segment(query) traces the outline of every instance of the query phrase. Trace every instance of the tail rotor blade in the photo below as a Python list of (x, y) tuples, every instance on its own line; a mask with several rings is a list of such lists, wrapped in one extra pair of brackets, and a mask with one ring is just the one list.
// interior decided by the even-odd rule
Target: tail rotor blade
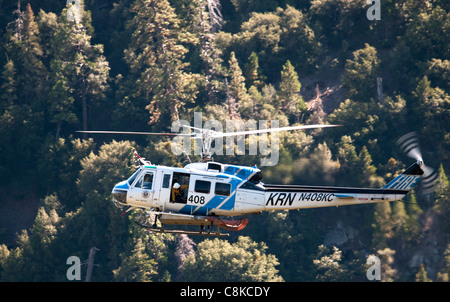
[(398, 139), (397, 143), (401, 149), (407, 156), (417, 160), (422, 161), (422, 155), (420, 149), (420, 147), (416, 132), (411, 132), (403, 136)]
[(397, 143), (401, 150), (409, 157), (415, 159), (421, 163), (421, 168), (424, 172), (421, 182), (422, 188), (423, 193), (427, 194), (428, 193), (434, 192), (438, 177), (437, 173), (430, 167), (423, 164), (423, 160), (417, 133), (415, 132), (409, 132), (398, 139)]
[(424, 172), (422, 183), (424, 193), (430, 193), (435, 191), (435, 189), (438, 179), (438, 174), (433, 168), (424, 165), (422, 168)]

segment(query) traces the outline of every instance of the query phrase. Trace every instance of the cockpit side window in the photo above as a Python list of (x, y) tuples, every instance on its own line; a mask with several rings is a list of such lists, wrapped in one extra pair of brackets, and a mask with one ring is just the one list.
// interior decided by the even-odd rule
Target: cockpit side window
[(152, 189), (153, 177), (153, 172), (146, 172), (143, 177), (140, 178), (136, 183), (135, 187), (145, 189)]

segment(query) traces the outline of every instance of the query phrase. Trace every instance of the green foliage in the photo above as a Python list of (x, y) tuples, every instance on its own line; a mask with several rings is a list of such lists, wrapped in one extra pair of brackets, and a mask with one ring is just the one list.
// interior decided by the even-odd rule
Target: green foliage
[[(194, 75), (185, 71), (188, 65), (183, 59), (188, 50), (181, 43), (183, 37), (179, 31), (179, 20), (169, 2), (164, 1), (136, 0), (131, 10), (135, 15), (128, 25), (133, 32), (129, 48), (125, 52), (125, 58), (130, 68), (131, 74), (135, 76), (137, 86), (129, 92), (136, 97), (142, 98), (147, 109), (150, 113), (150, 124), (160, 121), (161, 115), (165, 116), (167, 121), (171, 122), (180, 119), (179, 110), (188, 103), (193, 102), (196, 94), (196, 79)], [(149, 40), (155, 42), (149, 44)]]
[(342, 253), (337, 247), (333, 247), (332, 252), (327, 248), (321, 244), (318, 249), (318, 253), (317, 257), (320, 259), (315, 259), (313, 262), (316, 267), (318, 271), (317, 277), (317, 281), (343, 281), (348, 280), (348, 272), (345, 267), (343, 267), (341, 263), (342, 259)]
[(345, 66), (345, 72), (342, 79), (343, 84), (348, 90), (348, 97), (368, 101), (370, 98), (375, 96), (376, 78), (378, 76), (379, 62), (376, 49), (368, 44), (366, 43), (364, 48), (354, 51), (352, 55), (352, 59), (347, 59)]
[(238, 282), (271, 282), (282, 281), (282, 278), (278, 275), (278, 271), (275, 267), (279, 263), (274, 255), (267, 255), (265, 251), (267, 247), (263, 242), (257, 243), (247, 237), (240, 236), (237, 242), (232, 244), (226, 241), (217, 239), (211, 240), (208, 239), (198, 244), (196, 254), (189, 256), (187, 260), (183, 263), (183, 273), (185, 280), (190, 281), (203, 282), (207, 281)]
[(295, 116), (295, 122), (299, 122), (300, 114), (301, 113), (306, 111), (306, 105), (303, 99), (300, 94), (301, 85), (298, 79), (298, 75), (290, 61), (288, 59), (281, 72), (281, 78), (278, 95), (277, 106), (279, 108), (289, 116)]

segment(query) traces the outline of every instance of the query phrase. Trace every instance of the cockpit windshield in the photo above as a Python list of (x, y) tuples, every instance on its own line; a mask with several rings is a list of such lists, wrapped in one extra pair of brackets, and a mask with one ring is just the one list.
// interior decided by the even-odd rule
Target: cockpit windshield
[(127, 180), (129, 181), (127, 181), (130, 186), (131, 186), (137, 176), (141, 171), (141, 169), (139, 169)]

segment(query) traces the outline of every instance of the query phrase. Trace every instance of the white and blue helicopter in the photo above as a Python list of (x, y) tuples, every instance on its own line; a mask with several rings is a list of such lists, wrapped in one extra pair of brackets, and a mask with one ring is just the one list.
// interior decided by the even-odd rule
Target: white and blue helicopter
[[(382, 188), (368, 188), (300, 185), (276, 185), (263, 183), (262, 171), (255, 167), (243, 166), (213, 162), (210, 151), (211, 143), (214, 138), (233, 135), (246, 135), (267, 132), (332, 127), (336, 125), (304, 125), (298, 126), (223, 133), (207, 129), (192, 128), (197, 132), (192, 134), (190, 138), (202, 140), (203, 153), (201, 162), (187, 164), (184, 168), (155, 165), (141, 157), (135, 152), (135, 160), (138, 168), (129, 178), (116, 184), (112, 191), (112, 201), (119, 206), (129, 206), (127, 212), (134, 209), (144, 209), (148, 215), (154, 215), (154, 224), (138, 223), (153, 232), (214, 236), (228, 236), (228, 233), (222, 233), (219, 228), (231, 231), (240, 231), (248, 224), (248, 215), (261, 213), (265, 211), (284, 210), (351, 205), (384, 202), (401, 201), (417, 183), (422, 176), (427, 176), (433, 173), (432, 169), (424, 165), (414, 133), (403, 136), (399, 141), (409, 156), (418, 160)], [(175, 136), (180, 134), (174, 133), (126, 132), (120, 131), (78, 131), (93, 134), (100, 133), (117, 134), (164, 135)], [(200, 230), (191, 230), (167, 228), (166, 225), (200, 225)]]

